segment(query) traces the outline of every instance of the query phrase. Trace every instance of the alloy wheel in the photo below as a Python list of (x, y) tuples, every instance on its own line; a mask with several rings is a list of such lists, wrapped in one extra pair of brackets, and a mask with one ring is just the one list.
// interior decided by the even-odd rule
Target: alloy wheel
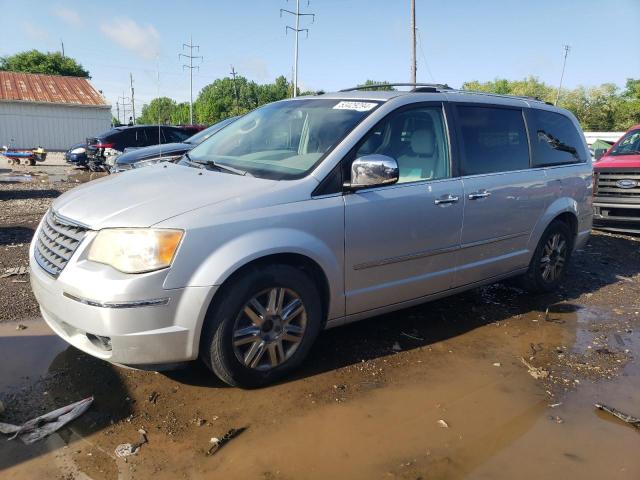
[(287, 361), (297, 350), (303, 338), (307, 324), (307, 312), (300, 296), (293, 290), (280, 287), (276, 287), (261, 291), (255, 295), (245, 304), (236, 317), (232, 337), (234, 353), (241, 364), (248, 368), (264, 371), (273, 369)]
[(548, 239), (544, 246), (542, 256), (540, 260), (540, 267), (543, 280), (550, 283), (556, 281), (561, 275), (565, 265), (567, 257), (567, 242), (560, 233), (555, 233)]

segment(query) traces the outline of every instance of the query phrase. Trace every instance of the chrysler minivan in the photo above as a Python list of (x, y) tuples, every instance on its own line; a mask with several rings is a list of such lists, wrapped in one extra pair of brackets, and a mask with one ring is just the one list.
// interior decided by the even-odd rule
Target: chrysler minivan
[(572, 252), (586, 243), (592, 224), (592, 166), (585, 139), (573, 114), (534, 99), (465, 92), (438, 85), (415, 85), (411, 91), (368, 91), (355, 89), (275, 102), (252, 111), (188, 152), (179, 163), (162, 163), (84, 184), (57, 198), (38, 226), (30, 249), (31, 283), (45, 320), (58, 335), (82, 351), (120, 365), (157, 369), (200, 358), (225, 383), (244, 387), (266, 386), (301, 364), (321, 330), (461, 292), (516, 275), (533, 291), (551, 291), (562, 281)]

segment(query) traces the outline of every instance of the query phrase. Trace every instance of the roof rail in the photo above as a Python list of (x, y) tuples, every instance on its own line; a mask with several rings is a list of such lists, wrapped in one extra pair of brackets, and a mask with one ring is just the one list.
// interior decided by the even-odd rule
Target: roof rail
[(512, 98), (531, 101), (535, 101), (545, 103), (549, 103), (544, 101), (538, 97), (528, 96), (523, 96), (508, 94), (501, 94), (489, 92), (485, 92), (476, 90), (450, 89), (449, 92), (454, 93), (469, 94), (487, 96), (491, 97), (508, 98)]
[[(414, 87), (411, 91), (415, 92), (428, 91), (451, 90), (451, 88), (447, 84), (427, 83), (382, 83), (384, 84), (362, 85), (345, 89), (339, 90), (339, 92), (348, 92), (352, 91), (365, 90), (374, 88), (389, 87), (403, 86), (404, 87)], [(432, 90), (426, 90), (428, 89), (434, 89)]]

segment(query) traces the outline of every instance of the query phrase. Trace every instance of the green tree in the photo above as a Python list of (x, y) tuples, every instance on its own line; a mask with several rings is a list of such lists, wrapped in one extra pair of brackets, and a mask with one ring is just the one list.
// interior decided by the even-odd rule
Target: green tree
[(154, 98), (149, 104), (143, 106), (141, 114), (138, 120), (138, 123), (143, 124), (172, 124), (172, 115), (174, 115), (177, 105), (175, 101), (167, 97)]
[(49, 52), (45, 53), (34, 49), (28, 51), (22, 52), (9, 56), (0, 57), (0, 71), (8, 71), (41, 74), (60, 75), (90, 78), (89, 72), (85, 69), (77, 61), (72, 58), (64, 56), (58, 52)]
[(388, 81), (379, 81), (368, 79), (363, 83), (358, 85), (358, 87), (374, 86), (381, 85), (377, 87), (376, 86), (375, 90), (382, 91), (395, 91), (396, 89), (390, 86), (390, 85)]

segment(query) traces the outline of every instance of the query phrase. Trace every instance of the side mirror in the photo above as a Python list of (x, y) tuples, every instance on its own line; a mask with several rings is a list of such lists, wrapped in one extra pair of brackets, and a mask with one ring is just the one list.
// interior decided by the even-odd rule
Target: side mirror
[(397, 182), (399, 178), (399, 168), (397, 162), (394, 158), (384, 155), (372, 154), (360, 157), (354, 160), (351, 166), (351, 174), (350, 183), (345, 183), (345, 187), (351, 189), (358, 189), (376, 186), (392, 184)]
[(595, 160), (598, 160), (602, 158), (607, 151), (607, 149), (602, 148), (598, 148), (594, 150), (594, 156)]

